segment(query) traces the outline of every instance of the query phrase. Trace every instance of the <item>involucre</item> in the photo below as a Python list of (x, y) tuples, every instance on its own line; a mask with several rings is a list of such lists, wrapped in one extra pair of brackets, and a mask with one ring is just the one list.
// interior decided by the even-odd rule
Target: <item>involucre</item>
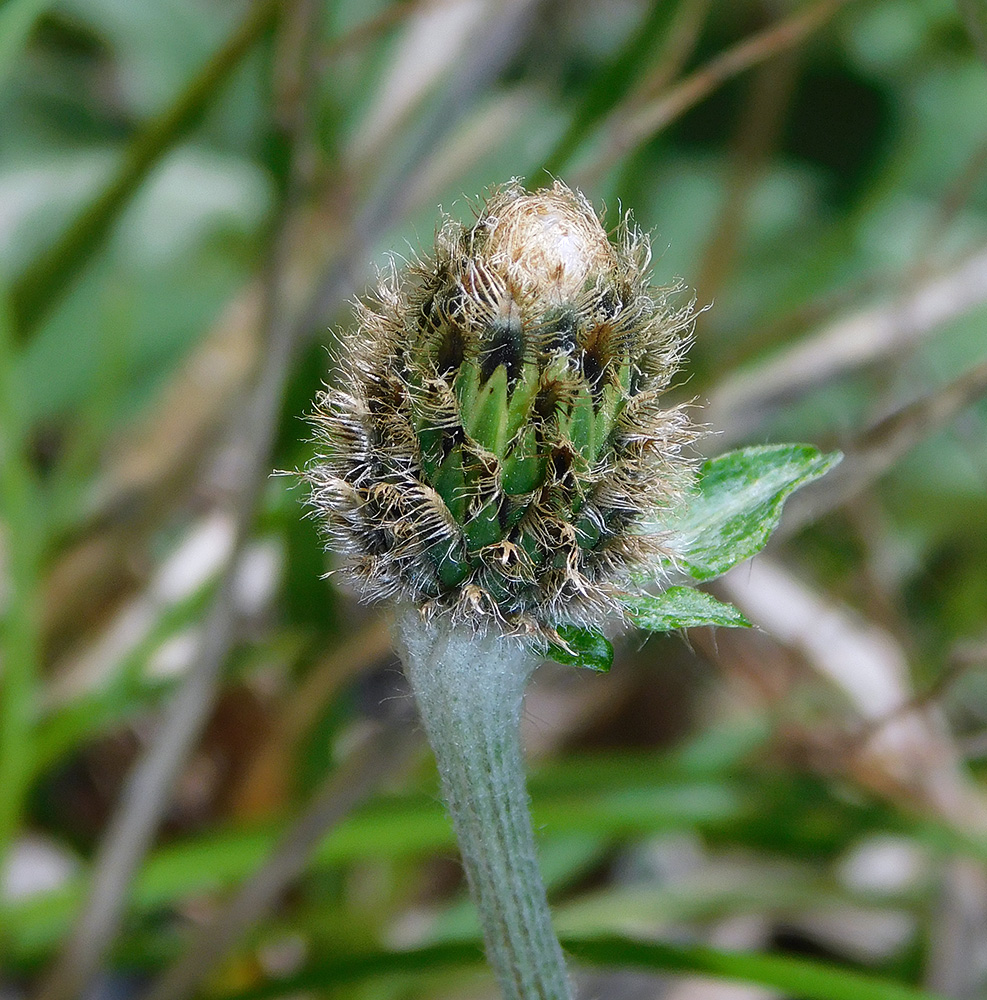
[(425, 613), (553, 641), (560, 623), (592, 623), (621, 612), (619, 601), (631, 572), (665, 554), (661, 522), (691, 481), (691, 464), (682, 451), (697, 435), (684, 409), (661, 401), (690, 337), (692, 307), (669, 304), (676, 289), (655, 288), (649, 284), (650, 242), (624, 217), (610, 238), (583, 196), (559, 183), (530, 194), (515, 182), (490, 196), (473, 226), (447, 221), (437, 235), (434, 253), (399, 270), (393, 264), (371, 298), (357, 306), (357, 324), (343, 338), (335, 387), (319, 395), (313, 416), (320, 452), (306, 470), (312, 507), (366, 598), (416, 604)]

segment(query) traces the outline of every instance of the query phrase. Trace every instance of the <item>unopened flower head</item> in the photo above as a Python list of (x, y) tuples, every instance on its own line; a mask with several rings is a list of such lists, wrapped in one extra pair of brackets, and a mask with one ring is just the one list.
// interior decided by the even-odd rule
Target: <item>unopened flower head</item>
[(320, 394), (313, 417), (321, 452), (306, 470), (312, 507), (366, 598), (415, 603), (425, 612), (550, 638), (559, 623), (589, 624), (616, 610), (630, 573), (664, 554), (663, 518), (679, 502), (692, 474), (683, 449), (697, 436), (683, 408), (663, 405), (662, 396), (678, 367), (691, 330), (691, 306), (672, 307), (668, 298), (679, 289), (656, 289), (649, 284), (650, 243), (625, 217), (611, 239), (584, 197), (558, 183), (530, 194), (514, 183), (493, 193), (472, 226), (448, 221), (437, 235), (434, 255), (384, 275), (373, 297), (357, 306), (356, 327), (344, 336), (336, 387)]

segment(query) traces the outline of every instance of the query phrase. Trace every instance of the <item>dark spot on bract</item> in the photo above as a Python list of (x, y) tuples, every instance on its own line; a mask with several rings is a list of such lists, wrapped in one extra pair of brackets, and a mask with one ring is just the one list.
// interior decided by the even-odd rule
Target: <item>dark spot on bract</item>
[(464, 309), (464, 293), (462, 287), (458, 284), (451, 287), (443, 296), (441, 304), (444, 315), (448, 318), (456, 318), (462, 316)]
[(501, 364), (505, 366), (509, 387), (517, 380), (521, 372), (524, 345), (523, 328), (519, 317), (513, 316), (506, 319), (496, 319), (488, 325), (484, 338), (484, 345), (481, 362), (481, 374), (484, 379), (488, 379)]
[(547, 353), (561, 353), (569, 356), (575, 352), (577, 341), (577, 316), (572, 310), (567, 310), (555, 318), (551, 319), (541, 327), (544, 338), (544, 348)]
[(458, 371), (465, 357), (465, 341), (458, 326), (450, 325), (443, 330), (436, 354), (436, 368), (439, 375), (447, 379)]
[(455, 447), (464, 445), (466, 441), (465, 431), (461, 425), (457, 424), (444, 429), (440, 440), (441, 446), (441, 457), (443, 461), (449, 456)]
[(368, 409), (376, 416), (383, 416), (400, 410), (405, 400), (404, 392), (400, 384), (388, 378), (376, 378), (368, 383), (366, 395)]
[(502, 533), (506, 534), (511, 529), (511, 517), (512, 511), (505, 496), (500, 502), (497, 513), (498, 521)]
[(605, 362), (601, 361), (599, 343), (592, 348), (584, 351), (581, 358), (581, 371), (594, 394), (598, 393), (605, 368)]
[(620, 310), (623, 304), (622, 300), (616, 289), (612, 288), (608, 288), (601, 293), (600, 301), (600, 309), (604, 316), (608, 318), (613, 318)]
[(581, 373), (596, 397), (601, 390), (603, 377), (610, 359), (609, 343), (611, 331), (607, 324), (601, 324), (594, 327), (590, 332), (585, 341), (582, 354), (579, 360)]
[(563, 397), (558, 383), (553, 381), (541, 387), (536, 396), (532, 409), (538, 416), (547, 421), (554, 416)]
[(568, 450), (557, 448), (552, 451), (550, 462), (555, 479), (561, 482), (566, 476), (570, 470), (572, 462), (572, 455)]

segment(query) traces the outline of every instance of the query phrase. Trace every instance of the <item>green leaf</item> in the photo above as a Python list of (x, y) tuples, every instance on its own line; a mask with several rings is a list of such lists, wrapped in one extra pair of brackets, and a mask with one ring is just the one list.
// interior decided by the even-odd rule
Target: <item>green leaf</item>
[(609, 671), (613, 658), (613, 647), (609, 640), (599, 631), (571, 625), (562, 625), (557, 627), (558, 634), (573, 652), (571, 652), (555, 644), (550, 644), (547, 655), (552, 659), (563, 664), (584, 667), (602, 672)]
[(566, 131), (544, 163), (543, 171), (550, 176), (563, 173), (584, 140), (611, 109), (618, 105), (631, 88), (635, 80), (644, 74), (663, 55), (670, 25), (676, 16), (680, 5), (679, 0), (666, 0), (653, 5), (649, 13), (623, 46), (592, 80)]
[(779, 523), (784, 502), (794, 491), (820, 477), (838, 464), (843, 457), (840, 452), (820, 453), (815, 447), (799, 444), (752, 447), (730, 452), (706, 462), (700, 471), (697, 492), (680, 518), (669, 525), (675, 534), (671, 544), (683, 569), (695, 580), (706, 581), (721, 575), (762, 549)]
[(596, 422), (593, 397), (586, 382), (581, 381), (577, 384), (567, 423), (566, 433), (574, 448), (589, 462), (594, 461), (596, 446), (594, 432)]
[(0, 647), (3, 661), (2, 690), (0, 697), (0, 823), (0, 858), (4, 858), (19, 828), (29, 787), (35, 747), (35, 720), (41, 657), (42, 612), (41, 607), (43, 553), (47, 544), (45, 536), (44, 498), (29, 459), (30, 437), (23, 419), (23, 399), (27, 389), (19, 375), (19, 356), (13, 342), (13, 330), (5, 292), (0, 289), (0, 523), (3, 527), (3, 596), (0, 600)]
[(522, 366), (521, 378), (511, 391), (508, 404), (507, 423), (507, 437), (508, 441), (514, 438), (528, 418), (530, 409), (540, 384), (540, 372), (537, 364), (527, 363)]
[[(697, 974), (765, 986), (800, 1000), (941, 1000), (941, 996), (884, 978), (796, 956), (738, 952), (705, 946), (660, 942), (645, 942), (623, 937), (564, 938), (561, 945), (578, 962), (589, 966), (634, 968), (661, 973)], [(319, 992), (340, 984), (368, 983), (388, 974), (416, 975), (478, 967), (484, 959), (479, 941), (441, 944), (423, 948), (338, 957), (246, 991), (223, 996), (222, 1000), (257, 1000), (303, 992)]]
[(669, 588), (657, 596), (645, 595), (626, 598), (623, 603), (635, 625), (643, 629), (659, 632), (711, 625), (729, 627), (751, 627), (751, 622), (734, 606), (719, 601), (710, 595), (691, 587), (677, 586)]
[(468, 550), (472, 554), (484, 547), (498, 541), (503, 535), (499, 520), (499, 511), (500, 505), (498, 501), (490, 501), (467, 522), (464, 527)]
[(745, 953), (702, 946), (640, 941), (615, 937), (563, 941), (563, 946), (577, 961), (596, 966), (606, 966), (694, 974), (752, 983), (778, 990), (798, 1000), (939, 1000), (939, 995), (887, 979), (810, 959), (785, 955)]

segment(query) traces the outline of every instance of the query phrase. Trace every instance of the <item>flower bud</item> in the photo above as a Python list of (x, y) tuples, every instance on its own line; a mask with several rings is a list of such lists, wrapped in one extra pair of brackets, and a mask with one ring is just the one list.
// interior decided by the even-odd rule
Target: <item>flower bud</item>
[(434, 254), (399, 271), (392, 265), (371, 299), (357, 305), (356, 327), (344, 336), (337, 386), (319, 395), (313, 416), (320, 452), (304, 473), (311, 487), (310, 504), (327, 531), (330, 546), (346, 555), (345, 568), (367, 598), (414, 603), (426, 613), (552, 638), (559, 623), (598, 623), (600, 615), (619, 611), (619, 598), (631, 572), (665, 554), (661, 517), (676, 505), (691, 480), (691, 464), (682, 451), (697, 435), (682, 407), (665, 407), (661, 400), (688, 344), (692, 310), (669, 305), (670, 290), (649, 285), (650, 243), (625, 217), (611, 239), (584, 197), (559, 183), (530, 194), (515, 182), (493, 193), (472, 227), (448, 221), (437, 235)]

